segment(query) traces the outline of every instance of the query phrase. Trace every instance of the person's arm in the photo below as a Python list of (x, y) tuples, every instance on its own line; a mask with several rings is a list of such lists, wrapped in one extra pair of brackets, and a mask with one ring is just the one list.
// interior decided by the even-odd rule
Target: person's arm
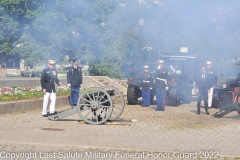
[(199, 92), (199, 88), (198, 90), (199, 86), (199, 76), (197, 74), (196, 79), (196, 87), (195, 85), (196, 89), (196, 92)]
[(69, 68), (69, 69), (67, 73), (67, 84), (70, 88), (71, 84), (72, 74), (71, 70), (72, 66), (70, 67)]
[(56, 74), (54, 79), (56, 83), (60, 86), (63, 84), (59, 81), (57, 71), (55, 69)]
[(70, 81), (70, 71), (68, 71), (67, 74), (67, 85), (70, 87), (71, 86)]
[(40, 80), (42, 88), (43, 93), (45, 94), (46, 92), (46, 85), (44, 80), (45, 78), (45, 69), (44, 69), (41, 75), (41, 79)]
[(82, 72), (81, 66), (80, 68), (79, 66), (80, 70), (80, 74), (79, 72), (80, 76), (79, 74), (80, 78), (80, 85), (83, 83)]

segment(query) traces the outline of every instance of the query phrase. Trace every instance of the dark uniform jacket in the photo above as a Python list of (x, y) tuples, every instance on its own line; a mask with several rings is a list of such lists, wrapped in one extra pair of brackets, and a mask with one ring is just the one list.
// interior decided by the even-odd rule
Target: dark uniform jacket
[(59, 85), (60, 85), (59, 82), (59, 81), (56, 70), (54, 69), (46, 68), (48, 69), (44, 69), (41, 75), (41, 81), (40, 79), (41, 83), (42, 89), (46, 89), (46, 92), (51, 92), (49, 93), (53, 92), (51, 91), (56, 92), (55, 88), (54, 81)]
[(217, 84), (217, 75), (215, 71), (214, 73), (214, 71), (211, 67), (210, 69), (206, 68), (206, 72), (207, 76), (209, 79), (210, 87), (216, 86)]
[(140, 81), (140, 87), (142, 87), (142, 90), (150, 90), (151, 86), (152, 88), (153, 77), (152, 79), (152, 74), (149, 73), (149, 72), (145, 72), (141, 74)]
[(154, 83), (155, 88), (162, 89), (166, 89), (168, 77), (168, 70), (166, 68), (162, 67), (161, 68), (156, 70), (155, 73), (155, 85)]
[(202, 78), (202, 73), (199, 73), (196, 78), (196, 87), (199, 91), (200, 92), (206, 92), (212, 87), (210, 81), (210, 80), (207, 73), (205, 73), (205, 78)]
[(80, 67), (78, 66), (76, 66), (76, 68), (73, 66), (72, 65), (69, 69), (68, 73), (67, 74), (67, 83), (70, 83), (72, 87), (73, 86), (80, 86), (81, 83), (82, 85), (82, 71)]

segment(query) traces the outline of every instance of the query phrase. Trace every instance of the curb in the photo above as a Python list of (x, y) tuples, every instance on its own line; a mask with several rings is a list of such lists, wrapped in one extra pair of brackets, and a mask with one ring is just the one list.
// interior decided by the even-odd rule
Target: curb
[[(38, 109), (42, 109), (43, 99), (44, 98), (36, 98), (38, 99), (23, 100), (15, 101), (1, 102), (0, 105), (0, 114), (3, 114), (17, 112), (25, 112), (31, 110)], [(68, 98), (68, 96), (57, 96), (56, 101), (56, 107), (59, 106), (69, 105)], [(49, 102), (50, 104), (50, 99)]]

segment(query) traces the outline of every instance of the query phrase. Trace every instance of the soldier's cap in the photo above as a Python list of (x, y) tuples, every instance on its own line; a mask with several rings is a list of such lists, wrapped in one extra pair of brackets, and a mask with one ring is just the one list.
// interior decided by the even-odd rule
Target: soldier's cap
[(54, 65), (56, 61), (54, 60), (48, 60), (48, 62), (49, 64)]
[(149, 66), (148, 65), (144, 65), (143, 68), (145, 69), (149, 69)]
[(162, 60), (158, 60), (157, 63), (162, 64), (165, 62)]
[(212, 64), (212, 62), (210, 61), (206, 61), (207, 66), (208, 65)]
[(77, 62), (78, 60), (77, 59), (73, 59), (73, 63)]

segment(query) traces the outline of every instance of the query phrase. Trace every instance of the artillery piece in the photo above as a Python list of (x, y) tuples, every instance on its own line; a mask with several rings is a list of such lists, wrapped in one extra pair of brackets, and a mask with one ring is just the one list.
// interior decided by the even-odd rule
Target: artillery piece
[(59, 120), (71, 115), (78, 113), (83, 120), (87, 123), (92, 124), (101, 124), (108, 120), (114, 120), (121, 116), (125, 106), (125, 102), (123, 96), (119, 90), (113, 87), (109, 86), (104, 86), (102, 87), (95, 87), (89, 88), (82, 92), (79, 96), (79, 98), (76, 106), (72, 108), (65, 110), (61, 112), (57, 112), (56, 114), (48, 116), (49, 120)]
[(221, 118), (226, 115), (232, 112), (233, 111), (237, 111), (240, 116), (240, 87), (235, 87), (234, 90), (234, 92), (232, 92), (232, 96), (233, 102), (232, 104), (227, 106), (228, 107), (223, 108), (219, 111), (214, 114), (213, 116), (216, 118)]

